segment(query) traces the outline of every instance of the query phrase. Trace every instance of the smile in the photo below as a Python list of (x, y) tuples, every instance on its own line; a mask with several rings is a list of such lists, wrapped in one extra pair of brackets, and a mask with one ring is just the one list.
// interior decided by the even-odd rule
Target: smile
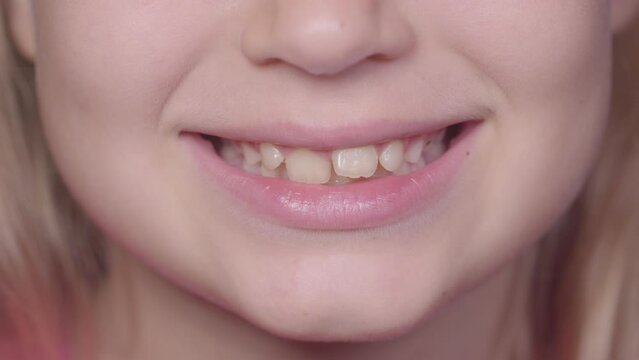
[[(259, 134), (220, 131), (215, 135), (211, 132), (183, 131), (181, 136), (189, 146), (199, 168), (216, 189), (229, 193), (259, 216), (285, 226), (307, 229), (342, 230), (375, 227), (394, 222), (436, 202), (451, 188), (455, 176), (470, 153), (473, 135), (480, 126), (481, 120), (465, 120), (426, 129), (414, 129), (398, 132), (398, 137), (388, 134), (370, 137), (377, 142), (365, 144), (354, 135), (331, 141), (329, 133), (311, 136), (303, 147), (305, 135), (295, 137), (297, 141), (288, 141), (283, 135), (278, 142), (277, 135), (266, 133), (264, 141), (257, 141)], [(326, 145), (348, 145), (332, 148)]]
[(366, 179), (373, 179), (393, 175), (405, 175), (418, 170), (437, 159), (444, 153), (459, 130), (458, 126), (451, 126), (433, 133), (420, 135), (405, 139), (396, 139), (380, 144), (374, 144), (334, 150), (315, 150), (304, 148), (294, 148), (268, 143), (252, 143), (236, 141), (204, 135), (205, 139), (211, 142), (219, 156), (229, 164), (249, 173), (268, 177), (279, 178), (307, 184), (342, 185)]

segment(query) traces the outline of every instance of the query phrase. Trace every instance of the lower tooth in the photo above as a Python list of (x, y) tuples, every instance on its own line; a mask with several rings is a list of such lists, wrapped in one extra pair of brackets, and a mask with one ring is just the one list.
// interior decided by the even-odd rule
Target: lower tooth
[(391, 174), (393, 173), (387, 170), (383, 167), (382, 166), (378, 166), (375, 172), (371, 178), (379, 178), (387, 176)]
[(394, 175), (405, 175), (411, 172), (411, 168), (409, 164), (405, 162), (405, 163), (402, 164), (400, 168), (393, 172)]
[(281, 167), (279, 167), (275, 169), (270, 169), (265, 166), (262, 164), (260, 168), (260, 172), (262, 176), (266, 177), (270, 177), (274, 178), (281, 177), (282, 171)]
[(253, 174), (261, 174), (261, 166), (258, 164), (251, 164), (245, 161), (242, 166), (243, 171)]
[(340, 176), (334, 173), (333, 174), (333, 175), (327, 184), (334, 185), (342, 185), (350, 183), (354, 180), (347, 177)]
[(416, 162), (412, 164), (410, 164), (410, 168), (411, 172), (414, 171), (418, 170), (422, 168), (426, 165), (426, 162), (423, 157)]

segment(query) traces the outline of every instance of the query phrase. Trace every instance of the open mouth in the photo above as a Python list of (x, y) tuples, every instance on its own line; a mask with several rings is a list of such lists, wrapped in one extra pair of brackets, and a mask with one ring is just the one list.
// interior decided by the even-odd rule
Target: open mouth
[[(381, 226), (429, 209), (433, 211), (456, 184), (466, 161), (474, 150), (474, 140), (483, 121), (479, 119), (453, 122), (419, 132), (405, 126), (383, 131), (361, 132), (361, 142), (357, 131), (349, 132), (348, 138), (339, 138), (340, 131), (311, 134), (280, 127), (269, 133), (269, 129), (231, 132), (223, 130), (217, 136), (199, 131), (182, 132), (183, 143), (188, 146), (198, 168), (210, 182), (214, 200), (224, 193), (237, 201), (229, 202), (228, 206), (237, 206), (271, 222), (295, 228), (321, 230), (346, 230)], [(367, 144), (365, 138), (376, 139)], [(260, 136), (267, 140), (259, 142)]]
[(454, 124), (433, 132), (403, 138), (393, 139), (379, 143), (336, 149), (316, 149), (289, 146), (264, 142), (260, 143), (240, 141), (204, 134), (199, 135), (212, 144), (218, 156), (228, 164), (247, 173), (264, 177), (285, 179), (300, 183), (336, 186), (367, 181), (385, 177), (406, 175), (416, 172), (443, 156), (461, 134), (468, 130), (473, 122), (466, 121)]

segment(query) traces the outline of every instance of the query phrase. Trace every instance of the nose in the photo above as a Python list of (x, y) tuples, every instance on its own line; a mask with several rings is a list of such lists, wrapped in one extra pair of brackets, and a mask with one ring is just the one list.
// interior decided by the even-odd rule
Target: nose
[(313, 75), (335, 75), (366, 60), (377, 61), (386, 61), (396, 59), (407, 53), (414, 46), (415, 38), (413, 31), (405, 20), (392, 6), (393, 1), (371, 0), (262, 0), (244, 30), (242, 37), (242, 52), (252, 62), (259, 65), (283, 63), (293, 66)]

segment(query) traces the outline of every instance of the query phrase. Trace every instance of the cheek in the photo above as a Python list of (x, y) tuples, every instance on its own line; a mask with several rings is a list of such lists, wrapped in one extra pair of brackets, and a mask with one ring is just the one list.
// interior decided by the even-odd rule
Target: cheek
[[(126, 192), (136, 193), (138, 203), (153, 197), (150, 184), (154, 183), (153, 174), (168, 186), (178, 181), (176, 171), (170, 168), (171, 161), (170, 138), (174, 136), (173, 129), (163, 122), (162, 114), (165, 103), (178, 83), (204, 52), (227, 46), (230, 14), (228, 1), (216, 4), (214, 12), (205, 2), (191, 1), (176, 7), (174, 1), (163, 0), (150, 2), (117, 0), (100, 2), (38, 2), (36, 7), (38, 48), (36, 74), (43, 124), (55, 159), (71, 186), (80, 189), (78, 193), (94, 197), (97, 203), (117, 199), (110, 194)], [(154, 189), (169, 194), (169, 189)]]
[[(179, 7), (173, 11), (167, 11), (168, 2), (159, 1), (152, 7), (139, 2), (112, 1), (77, 3), (63, 5), (43, 4), (37, 8), (39, 49), (38, 58), (40, 81), (45, 89), (44, 93), (50, 94), (55, 90), (60, 102), (78, 105), (78, 110), (92, 115), (99, 114), (109, 121), (109, 126), (114, 127), (123, 121), (132, 126), (130, 119), (137, 119), (137, 124), (146, 121), (156, 121), (164, 101), (198, 51), (197, 44), (207, 43), (202, 39), (207, 33), (203, 26), (209, 22), (197, 21), (202, 11), (192, 5)], [(95, 124), (103, 119), (95, 119), (91, 125)]]
[(500, 86), (511, 107), (519, 106), (519, 102), (526, 103), (532, 98), (554, 99), (558, 94), (563, 97), (578, 96), (591, 88), (590, 80), (601, 81), (607, 78), (606, 66), (610, 56), (609, 21), (607, 1), (593, 0), (582, 1), (572, 0), (559, 2), (539, 1), (518, 1), (500, 0), (487, 4), (471, 3), (459, 5), (465, 10), (463, 16), (451, 16), (448, 26), (441, 25), (440, 29), (455, 29), (441, 34), (448, 44), (457, 48), (484, 73)]
[(217, 253), (215, 249), (201, 250), (213, 246), (207, 241), (198, 246), (174, 239), (203, 239), (193, 234), (196, 230), (185, 226), (201, 216), (191, 208), (197, 200), (189, 197), (174, 147), (176, 135), (171, 127), (164, 124), (161, 116), (164, 104), (175, 87), (204, 50), (215, 51), (216, 47), (226, 46), (228, 26), (226, 4), (216, 4), (216, 13), (205, 2), (191, 1), (179, 6), (173, 1), (154, 1), (152, 7), (147, 1), (40, 2), (35, 10), (39, 25), (37, 32), (39, 46), (36, 73), (42, 121), (54, 160), (68, 187), (87, 212), (108, 236), (150, 262), (164, 264), (156, 267), (173, 273), (172, 265), (189, 263), (209, 270), (216, 265), (202, 254)]
[(481, 11), (480, 5), (468, 4), (465, 9), (473, 13), (464, 27), (461, 20), (447, 36), (450, 43), (455, 45), (495, 83), (500, 103), (493, 119), (485, 129), (481, 147), (487, 151), (476, 155), (476, 167), (468, 171), (483, 175), (469, 184), (477, 194), (476, 201), (460, 210), (467, 215), (459, 218), (473, 219), (473, 214), (482, 214), (481, 221), (471, 221), (466, 228), (481, 239), (466, 249), (477, 260), (495, 258), (495, 249), (508, 253), (518, 252), (523, 246), (539, 239), (565, 211), (581, 188), (595, 159), (606, 125), (610, 92), (611, 44), (606, 6), (604, 1), (528, 2), (523, 6), (507, 5), (493, 11)]

